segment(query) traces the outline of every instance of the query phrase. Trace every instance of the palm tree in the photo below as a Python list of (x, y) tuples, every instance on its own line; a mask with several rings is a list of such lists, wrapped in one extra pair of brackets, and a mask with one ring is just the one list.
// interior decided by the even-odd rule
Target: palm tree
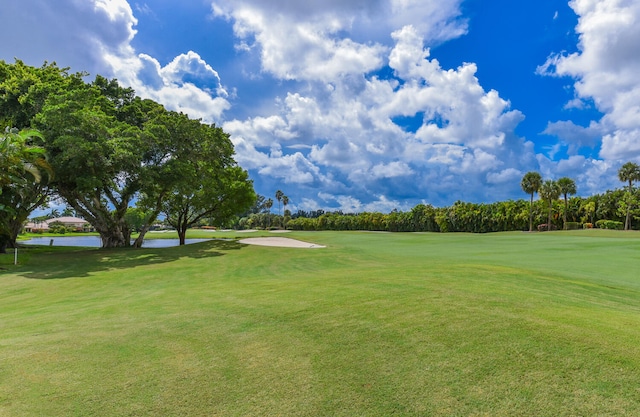
[(533, 208), (532, 210), (534, 193), (538, 192), (542, 183), (542, 177), (538, 172), (532, 171), (525, 174), (521, 181), (521, 187), (525, 193), (530, 194), (531, 198), (530, 199), (529, 222), (529, 231), (531, 232), (533, 229)]
[(278, 201), (279, 205), (279, 213), (281, 216), (282, 212), (281, 214), (280, 204), (284, 195), (284, 194), (281, 190), (277, 190), (275, 194), (276, 200)]
[(23, 223), (31, 212), (44, 203), (48, 194), (44, 191), (43, 176), (48, 180), (52, 177), (52, 170), (46, 160), (44, 148), (34, 144), (36, 139), (42, 139), (42, 135), (35, 130), (29, 129), (21, 130), (6, 128), (4, 133), (0, 133), (0, 253), (5, 253), (7, 246), (16, 247), (16, 239)]
[[(628, 191), (631, 195), (633, 191), (633, 181), (640, 181), (640, 167), (638, 164), (631, 162), (627, 162), (619, 169), (618, 174), (620, 181), (624, 182), (628, 182)], [(631, 205), (627, 205), (625, 225), (625, 230), (629, 230), (631, 225)]]
[(585, 213), (585, 217), (589, 220), (589, 223), (594, 223), (594, 219), (593, 217), (596, 211), (596, 203), (595, 201), (591, 199), (592, 200), (583, 200), (583, 201), (580, 207), (581, 212)]
[(567, 222), (568, 200), (568, 195), (575, 195), (577, 192), (577, 188), (575, 182), (571, 178), (565, 177), (561, 177), (557, 182), (558, 186), (560, 187), (560, 191), (564, 198), (563, 228), (565, 231), (567, 228)]
[(270, 211), (273, 205), (273, 200), (270, 198), (266, 200), (264, 204), (265, 206), (268, 210), (268, 227), (270, 227), (271, 213)]
[[(289, 198), (285, 195), (283, 195), (282, 198), (282, 204), (283, 202), (285, 217), (286, 215), (286, 206), (287, 206), (289, 202)], [(283, 216), (283, 226), (286, 230), (286, 224)]]
[(553, 202), (559, 198), (561, 194), (561, 189), (557, 182), (552, 180), (547, 180), (542, 183), (539, 189), (539, 193), (541, 198), (548, 203), (549, 207), (548, 216), (547, 226), (547, 230), (550, 231), (551, 229), (551, 221), (553, 205)]
[(75, 213), (76, 214), (73, 209), (67, 206), (63, 209), (63, 210), (61, 214), (62, 216), (75, 217)]
[(32, 181), (38, 183), (41, 179), (43, 171), (51, 175), (51, 169), (45, 158), (45, 151), (42, 147), (30, 145), (31, 138), (42, 138), (42, 135), (37, 131), (33, 129), (25, 129), (20, 131), (6, 127), (4, 134), (0, 135), (0, 186), (28, 181), (25, 177), (25, 174), (30, 174)]

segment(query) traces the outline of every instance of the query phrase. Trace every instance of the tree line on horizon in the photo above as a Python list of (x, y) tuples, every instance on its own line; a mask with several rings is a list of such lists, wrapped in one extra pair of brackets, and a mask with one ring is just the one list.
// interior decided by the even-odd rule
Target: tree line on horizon
[[(346, 213), (341, 211), (327, 212), (323, 210), (307, 211), (299, 210), (295, 213), (287, 213), (283, 216), (274, 215), (263, 206), (257, 204), (254, 210), (244, 215), (235, 225), (239, 228), (268, 228), (275, 224), (284, 224), (288, 229), (313, 231), (328, 230), (349, 230), (407, 232), (463, 232), (480, 233), (510, 231), (544, 231), (560, 229), (599, 228), (631, 230), (638, 227), (640, 220), (640, 192), (633, 187), (635, 182), (640, 181), (640, 166), (630, 161), (621, 167), (618, 173), (619, 180), (627, 184), (626, 188), (611, 190), (588, 197), (576, 197), (577, 189), (575, 182), (566, 176), (557, 180), (543, 180), (538, 172), (525, 173), (521, 181), (522, 191), (529, 195), (529, 199), (510, 200), (491, 203), (471, 203), (459, 201), (448, 207), (435, 207), (429, 204), (418, 204), (409, 211)], [(259, 195), (258, 202), (265, 198)], [(534, 201), (536, 193), (540, 198)]]
[[(62, 200), (80, 216), (89, 222), (100, 235), (103, 247), (140, 246), (146, 232), (162, 213), (166, 222), (176, 229), (183, 245), (187, 229), (204, 218), (222, 224), (254, 204), (256, 196), (247, 172), (234, 161), (234, 147), (227, 134), (220, 127), (189, 118), (186, 114), (167, 110), (159, 103), (136, 96), (133, 89), (120, 86), (118, 82), (97, 75), (93, 82), (86, 82), (87, 73), (69, 73), (68, 69), (45, 63), (41, 68), (31, 67), (17, 60), (13, 65), (0, 60), (0, 168), (0, 252), (16, 245), (16, 238), (27, 218), (35, 209), (45, 206), (52, 200)], [(142, 223), (138, 237), (131, 243), (133, 217)]]

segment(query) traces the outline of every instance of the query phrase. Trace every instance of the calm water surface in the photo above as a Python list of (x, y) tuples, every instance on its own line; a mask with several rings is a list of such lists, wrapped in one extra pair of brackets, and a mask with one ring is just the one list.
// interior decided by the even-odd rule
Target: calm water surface
[[(51, 241), (53, 241), (53, 246), (64, 246), (87, 247), (101, 247), (101, 241), (99, 236), (66, 236), (64, 237), (47, 237), (33, 238), (29, 240), (19, 242), (26, 245), (50, 245)], [(174, 247), (179, 245), (179, 239), (150, 239), (144, 241), (142, 247), (147, 248), (159, 248)], [(203, 242), (212, 239), (186, 239), (185, 243), (188, 244)]]

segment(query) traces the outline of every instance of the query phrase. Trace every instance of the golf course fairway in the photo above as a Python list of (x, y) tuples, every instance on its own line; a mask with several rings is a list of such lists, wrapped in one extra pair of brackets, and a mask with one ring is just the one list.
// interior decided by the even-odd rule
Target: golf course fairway
[(49, 246), (20, 249), (18, 266), (12, 254), (0, 255), (0, 416), (556, 416), (640, 416), (640, 232), (581, 230), (572, 232), (471, 234), (335, 232), (291, 232), (286, 237), (317, 245), (315, 249), (245, 245), (237, 240), (269, 234), (194, 231), (187, 236), (222, 238), (177, 248), (108, 250)]

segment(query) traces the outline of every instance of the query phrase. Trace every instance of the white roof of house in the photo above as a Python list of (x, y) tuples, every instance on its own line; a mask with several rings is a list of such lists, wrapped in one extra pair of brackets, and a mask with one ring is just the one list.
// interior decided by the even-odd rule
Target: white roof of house
[(26, 223), (26, 227), (32, 229), (36, 229), (47, 230), (49, 229), (49, 225), (45, 222), (31, 222), (31, 221)]
[(85, 220), (80, 218), (74, 217), (59, 217), (57, 218), (49, 219), (45, 221), (48, 225), (55, 222), (66, 223), (89, 223)]
[(85, 220), (80, 218), (74, 217), (64, 216), (66, 217), (60, 217), (46, 220), (37, 222), (30, 221), (26, 225), (27, 228), (38, 229), (49, 229), (49, 225), (56, 222), (69, 225), (70, 224), (78, 225), (80, 224), (85, 225), (83, 224), (89, 223)]

